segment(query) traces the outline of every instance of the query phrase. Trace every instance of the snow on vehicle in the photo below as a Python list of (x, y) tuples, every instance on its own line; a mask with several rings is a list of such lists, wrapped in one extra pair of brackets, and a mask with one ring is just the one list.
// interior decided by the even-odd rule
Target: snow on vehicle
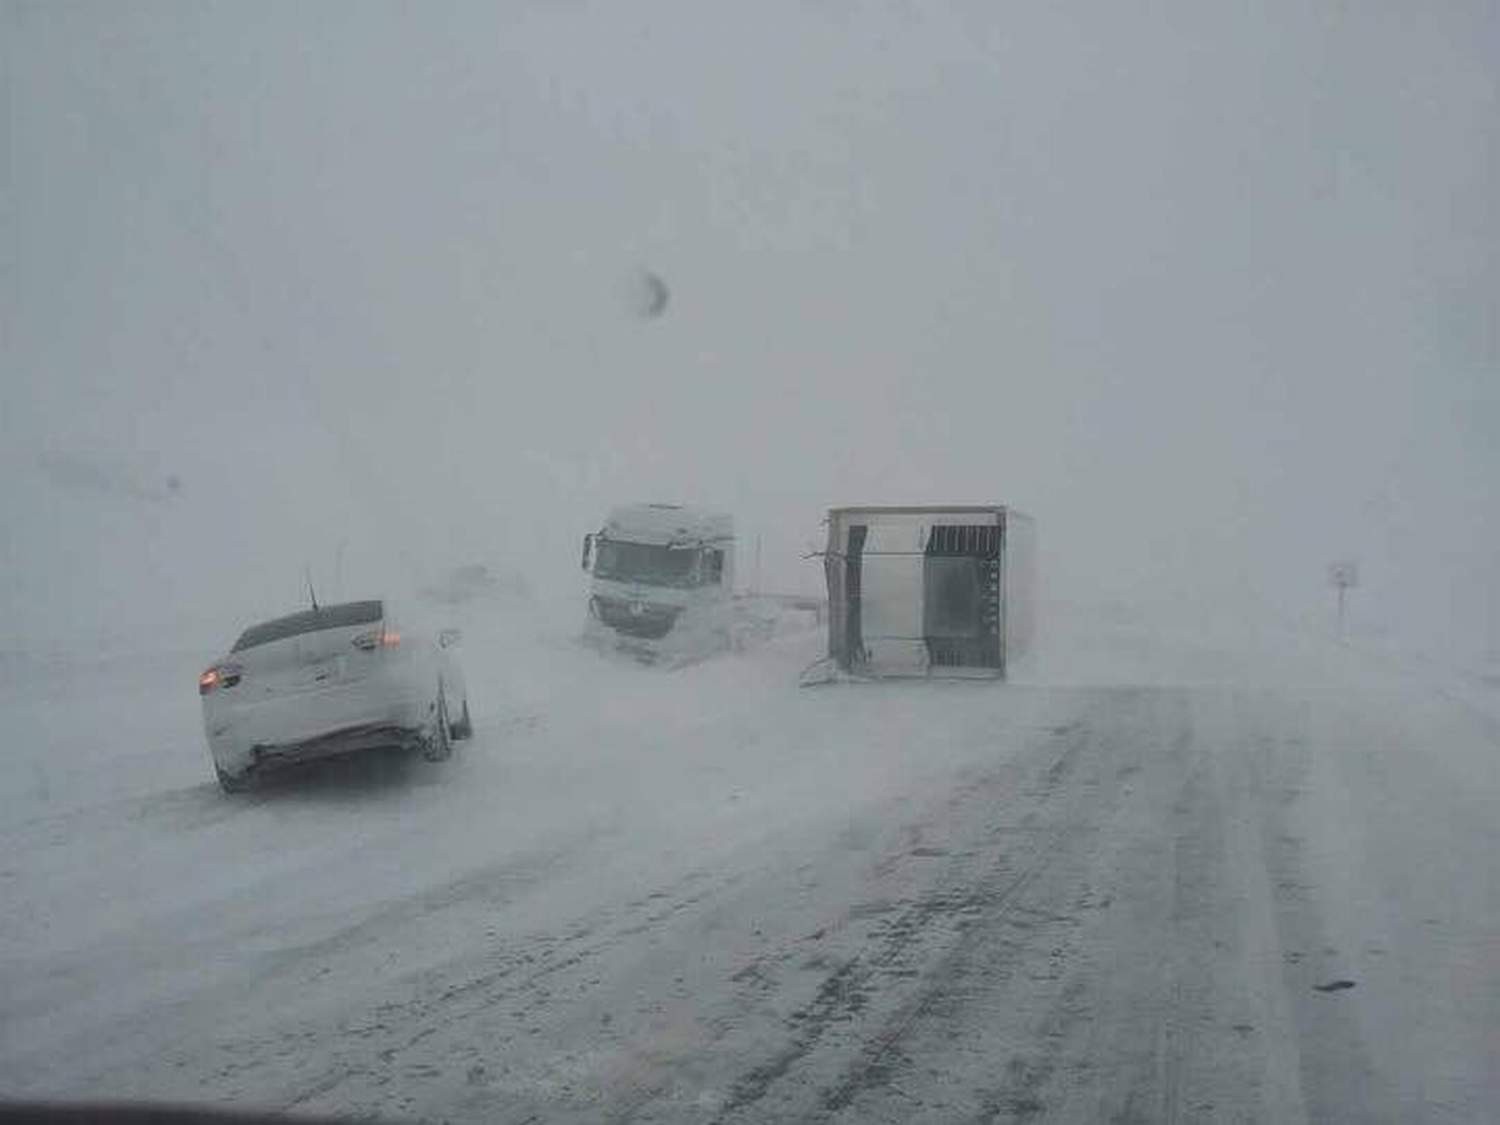
[(1034, 627), (1034, 526), (1029, 517), (1004, 506), (852, 507), (830, 509), (824, 565), (829, 597), (827, 657), (804, 674), (805, 684), (836, 677), (933, 676), (1005, 676), (1009, 662), (1027, 648)]
[(243, 631), (228, 653), (199, 675), (199, 687), (208, 746), (221, 787), (232, 792), (246, 787), (256, 772), (273, 765), (391, 746), (419, 747), (432, 761), (449, 757), (452, 741), (468, 738), (472, 732), (465, 681), (452, 651), (459, 632), (449, 628), (433, 634), (397, 629), (381, 600), (368, 600), (323, 606), (256, 624)]
[(736, 615), (733, 592), (735, 541), (731, 515), (677, 505), (652, 503), (618, 507), (610, 512), (602, 529), (584, 537), (582, 566), (591, 574), (585, 639), (601, 647), (624, 651), (645, 662), (690, 660), (730, 648), (734, 643)]

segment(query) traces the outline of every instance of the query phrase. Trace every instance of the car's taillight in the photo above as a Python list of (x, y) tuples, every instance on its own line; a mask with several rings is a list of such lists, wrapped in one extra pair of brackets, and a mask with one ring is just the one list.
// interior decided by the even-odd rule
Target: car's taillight
[(393, 648), (398, 646), (400, 642), (400, 634), (393, 630), (379, 629), (360, 634), (353, 638), (351, 642), (354, 646), (362, 651), (372, 652), (379, 648)]
[(242, 667), (232, 664), (220, 664), (209, 668), (200, 675), (198, 682), (200, 695), (207, 695), (220, 687), (231, 688), (238, 684), (242, 677)]

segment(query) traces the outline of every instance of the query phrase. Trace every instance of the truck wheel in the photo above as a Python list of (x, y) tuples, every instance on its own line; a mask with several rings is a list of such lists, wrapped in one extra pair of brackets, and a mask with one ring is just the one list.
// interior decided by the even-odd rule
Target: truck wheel
[(245, 792), (251, 787), (252, 777), (249, 771), (239, 774), (232, 774), (225, 771), (215, 763), (215, 769), (219, 785), (225, 793), (234, 794)]
[(436, 704), (436, 715), (430, 732), (424, 741), (423, 748), (423, 755), (426, 760), (435, 762), (447, 760), (452, 755), (452, 740), (444, 694), (440, 688)]
[(467, 700), (464, 700), (461, 716), (457, 722), (451, 724), (450, 729), (451, 738), (455, 741), (463, 741), (472, 738), (473, 730)]

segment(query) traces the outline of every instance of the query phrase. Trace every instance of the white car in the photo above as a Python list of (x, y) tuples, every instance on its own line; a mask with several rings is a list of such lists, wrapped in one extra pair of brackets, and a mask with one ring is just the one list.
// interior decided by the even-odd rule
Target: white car
[(209, 749), (220, 784), (229, 793), (246, 788), (258, 770), (279, 764), (390, 746), (419, 747), (430, 760), (448, 758), (452, 742), (472, 735), (465, 681), (451, 650), (459, 635), (452, 629), (430, 635), (401, 631), (388, 618), (384, 601), (370, 600), (324, 606), (257, 624), (243, 631), (226, 656), (201, 673), (199, 687)]

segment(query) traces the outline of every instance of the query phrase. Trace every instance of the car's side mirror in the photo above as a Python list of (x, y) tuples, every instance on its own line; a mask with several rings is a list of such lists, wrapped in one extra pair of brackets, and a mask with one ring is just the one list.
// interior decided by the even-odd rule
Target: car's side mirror
[(453, 628), (446, 628), (439, 633), (438, 640), (439, 646), (443, 648), (449, 648), (458, 644), (462, 637), (461, 629)]
[(584, 535), (582, 551), (581, 568), (586, 571), (589, 569), (593, 545), (593, 534)]

